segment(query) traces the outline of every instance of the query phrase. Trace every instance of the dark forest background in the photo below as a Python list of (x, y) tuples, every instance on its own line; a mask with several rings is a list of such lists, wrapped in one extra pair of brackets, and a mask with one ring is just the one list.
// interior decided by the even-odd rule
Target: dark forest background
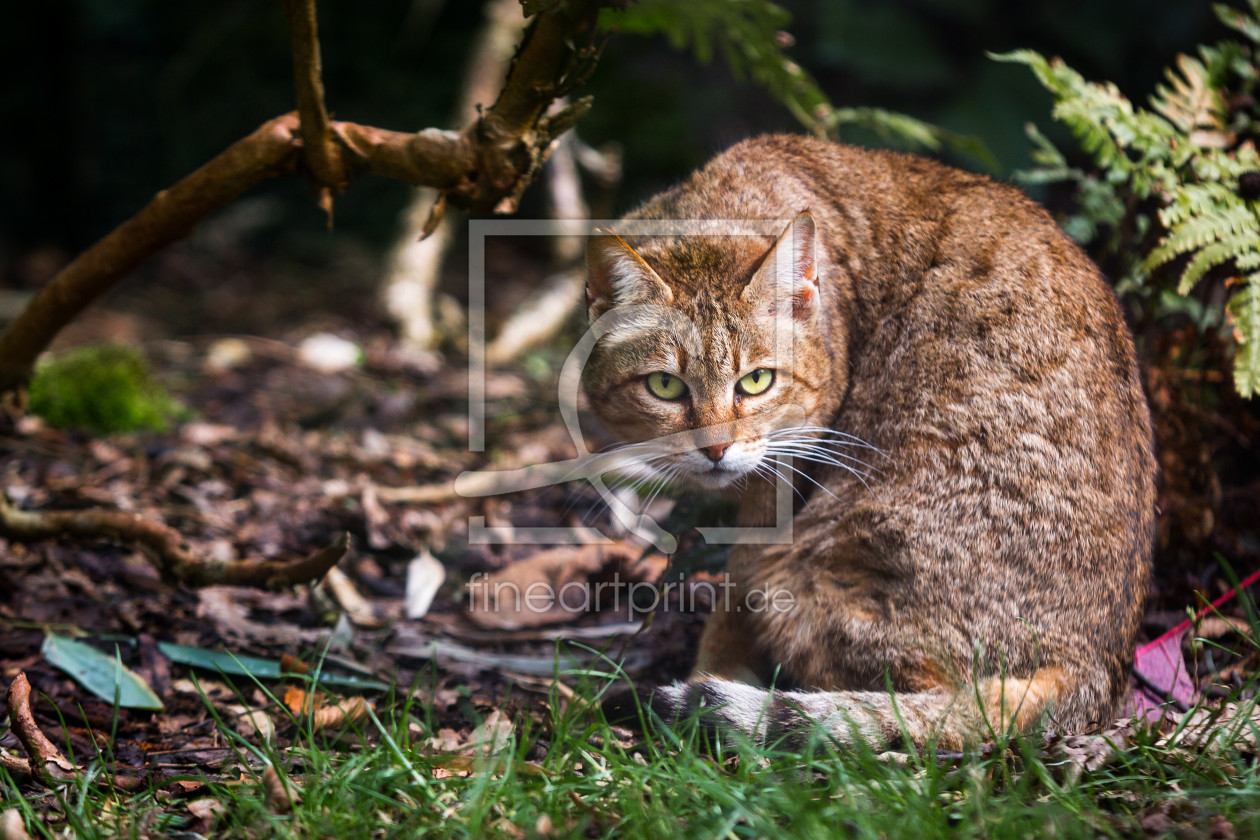
[[(43, 0), (9, 5), (0, 34), (0, 109), (6, 128), (0, 136), (0, 289), (37, 289), (63, 262), (142, 206), (146, 200), (270, 117), (293, 107), (288, 31), (279, 1)], [(791, 56), (813, 74), (836, 106), (870, 105), (896, 110), (981, 139), (995, 155), (1000, 179), (1029, 163), (1024, 123), (1033, 121), (1057, 139), (1067, 137), (1049, 118), (1051, 99), (1025, 68), (993, 62), (985, 54), (1023, 47), (1062, 57), (1089, 78), (1112, 80), (1136, 100), (1150, 92), (1174, 56), (1220, 33), (1208, 4), (1169, 0), (1009, 3), (1002, 0), (893, 0), (876, 4), (844, 0), (784, 2), (793, 15)], [(788, 112), (755, 84), (735, 81), (719, 60), (703, 67), (659, 39), (615, 33), (587, 89), (596, 105), (577, 130), (589, 144), (620, 143), (624, 149), (626, 174), (613, 208), (615, 213), (677, 179), (721, 148), (747, 135), (772, 130), (800, 130)], [(327, 0), (319, 5), (327, 98), (333, 116), (401, 130), (447, 125), (470, 42), (482, 19), (481, 3), (470, 0), (380, 0), (369, 4)], [(298, 262), (323, 262), (350, 249), (361, 256), (353, 272), (373, 273), (374, 258), (397, 232), (397, 216), (410, 194), (404, 184), (364, 178), (338, 199), (333, 235), (300, 179), (283, 179), (253, 193), (253, 201), (227, 209), (234, 241), (257, 253), (285, 253)], [(854, 130), (845, 139), (877, 145), (879, 139)], [(541, 212), (527, 201), (523, 213)], [(976, 160), (954, 160), (975, 169)]]

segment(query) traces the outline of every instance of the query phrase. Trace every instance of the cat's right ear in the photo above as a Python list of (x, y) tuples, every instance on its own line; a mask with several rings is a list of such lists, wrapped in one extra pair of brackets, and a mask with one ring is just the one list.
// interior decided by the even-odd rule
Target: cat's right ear
[(669, 288), (639, 254), (614, 232), (606, 228), (599, 228), (588, 238), (586, 259), (587, 269), (586, 297), (589, 317), (592, 323), (614, 306), (633, 303), (640, 304), (654, 303), (668, 305), (674, 297)]
[(819, 309), (819, 279), (817, 261), (817, 229), (812, 215), (807, 210), (800, 212), (783, 232), (767, 254), (742, 294), (745, 300), (767, 306), (774, 312), (784, 303), (790, 303), (790, 311), (797, 321), (806, 321), (816, 316)]

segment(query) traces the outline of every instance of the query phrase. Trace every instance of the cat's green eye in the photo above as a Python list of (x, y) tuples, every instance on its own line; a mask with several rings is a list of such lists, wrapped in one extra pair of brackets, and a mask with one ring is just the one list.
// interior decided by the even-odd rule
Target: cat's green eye
[(646, 384), (650, 393), (663, 400), (675, 400), (680, 398), (687, 392), (687, 387), (680, 378), (665, 372), (655, 372), (648, 375), (646, 379)]
[(770, 369), (757, 369), (741, 378), (737, 384), (737, 389), (743, 394), (753, 396), (761, 394), (768, 390), (774, 381), (774, 371)]

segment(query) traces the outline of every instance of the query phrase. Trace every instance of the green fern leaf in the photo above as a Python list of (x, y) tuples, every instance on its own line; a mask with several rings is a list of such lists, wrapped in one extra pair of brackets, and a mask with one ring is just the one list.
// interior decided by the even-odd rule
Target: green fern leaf
[(1260, 44), (1260, 24), (1255, 15), (1249, 15), (1241, 10), (1222, 4), (1215, 4), (1213, 8), (1219, 20), (1225, 25), (1239, 32), (1253, 42)]
[(1151, 251), (1144, 263), (1146, 268), (1153, 269), (1183, 254), (1189, 253), (1225, 237), (1231, 232), (1229, 226), (1222, 219), (1220, 213), (1191, 218), (1171, 230), (1161, 241), (1159, 246)]
[(1241, 395), (1248, 398), (1260, 391), (1260, 274), (1252, 273), (1247, 279), (1247, 285), (1230, 299), (1227, 308), (1234, 322), (1238, 344), (1234, 362), (1234, 378), (1235, 386)]
[(1182, 273), (1177, 290), (1178, 295), (1187, 295), (1203, 276), (1212, 269), (1227, 262), (1233, 255), (1234, 248), (1231, 241), (1213, 243), (1197, 251)]

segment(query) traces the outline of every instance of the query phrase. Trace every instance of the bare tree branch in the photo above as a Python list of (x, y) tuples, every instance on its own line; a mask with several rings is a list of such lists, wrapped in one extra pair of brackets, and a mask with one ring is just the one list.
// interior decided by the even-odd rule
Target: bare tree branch
[(534, 16), (496, 103), (461, 134), (431, 130), (414, 134), (328, 120), (322, 97), (313, 0), (288, 0), (301, 116), (291, 113), (271, 120), (153, 199), (145, 208), (76, 258), (39, 292), (0, 337), (0, 394), (18, 389), (28, 380), (35, 360), (63, 326), (112, 285), (161, 248), (187, 235), (201, 218), (234, 199), (265, 178), (293, 172), (301, 159), (319, 185), (333, 190), (364, 171), (440, 189), (454, 206), (510, 213), (548, 155), (554, 140), (591, 107), (589, 99), (580, 99), (557, 114), (544, 116), (549, 105), (587, 77), (599, 55), (595, 27), (601, 0), (556, 0)]
[(570, 127), (590, 108), (590, 98), (579, 99), (549, 119), (543, 115), (552, 102), (565, 95), (592, 73), (601, 48), (595, 41), (599, 2), (554, 3), (548, 11), (539, 13), (526, 31), (497, 101), (482, 118), (472, 125), (479, 153), (478, 188), (484, 194), (500, 193), (503, 197), (493, 208), (496, 212), (513, 212), (524, 188), (548, 157), (552, 141)]
[[(455, 240), (459, 214), (445, 214), (445, 194), (430, 188), (421, 187), (415, 190), (407, 207), (401, 215), (399, 229), (389, 255), (379, 291), (385, 308), (397, 326), (402, 340), (422, 351), (432, 350), (440, 342), (435, 320), (435, 289), (447, 250)], [(495, 100), (504, 85), (507, 70), (523, 36), (528, 20), (523, 16), (520, 0), (489, 0), (483, 8), (483, 20), (468, 55), (457, 105), (453, 112), (452, 125), (467, 125), (477, 118), (481, 109)]]

